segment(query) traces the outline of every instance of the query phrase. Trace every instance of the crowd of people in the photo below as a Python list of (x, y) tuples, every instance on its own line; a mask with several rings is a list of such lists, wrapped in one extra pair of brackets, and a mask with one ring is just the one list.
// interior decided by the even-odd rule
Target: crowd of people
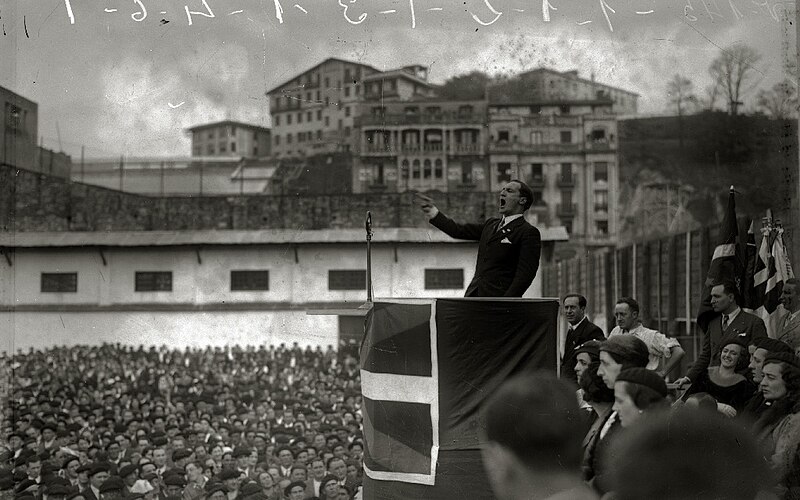
[[(289, 347), (231, 347), (182, 350), (105, 344), (101, 346), (55, 347), (18, 354), (0, 364), (0, 497), (21, 500), (348, 500), (363, 497), (364, 452), (359, 365), (354, 350)], [(596, 498), (800, 498), (800, 365), (794, 337), (769, 338), (760, 319), (740, 309), (729, 283), (712, 287), (711, 305), (719, 315), (708, 326), (701, 354), (688, 373), (669, 388), (665, 380), (685, 355), (678, 342), (642, 324), (638, 302), (631, 298), (618, 299), (615, 309), (616, 326), (607, 334), (587, 319), (585, 297), (571, 293), (563, 299), (563, 312), (569, 325), (561, 361), (561, 381), (543, 374), (509, 380), (485, 405), (485, 469), (499, 498), (591, 499)], [(784, 285), (784, 306), (790, 313), (787, 326), (800, 310), (796, 281)]]
[(345, 500), (361, 496), (363, 449), (358, 362), (344, 350), (302, 348), (298, 346), (209, 348), (201, 350), (133, 347), (107, 344), (100, 346), (55, 347), (14, 356), (10, 371), (0, 415), (0, 498), (57, 500), (178, 499), (253, 500), (302, 499)]

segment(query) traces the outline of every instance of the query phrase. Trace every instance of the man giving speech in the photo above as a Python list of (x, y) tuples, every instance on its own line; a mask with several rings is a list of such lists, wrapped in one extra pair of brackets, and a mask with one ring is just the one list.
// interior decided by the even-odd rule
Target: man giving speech
[(490, 218), (481, 224), (459, 224), (441, 213), (433, 203), (431, 198), (415, 192), (415, 200), (429, 219), (430, 223), (453, 238), (467, 240), (479, 241), (475, 274), (466, 291), (465, 297), (521, 297), (531, 284), (538, 270), (541, 250), (541, 238), (539, 230), (524, 220), (524, 212), (533, 204), (533, 195), (531, 190), (523, 181), (513, 180), (503, 186), (499, 196), (499, 217)]

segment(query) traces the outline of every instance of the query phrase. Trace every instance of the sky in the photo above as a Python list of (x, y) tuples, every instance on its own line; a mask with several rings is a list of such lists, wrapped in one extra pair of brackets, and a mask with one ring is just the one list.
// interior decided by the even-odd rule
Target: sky
[(38, 103), (39, 133), (46, 147), (78, 156), (83, 145), (86, 157), (133, 156), (189, 156), (191, 147), (185, 129), (191, 125), (228, 118), (270, 127), (269, 104), (265, 92), (327, 58), (338, 57), (386, 69), (412, 64), (428, 65), (431, 82), (442, 83), (449, 77), (475, 70), (508, 74), (544, 66), (561, 71), (575, 70), (588, 79), (593, 72), (598, 81), (638, 93), (640, 114), (663, 114), (667, 109), (666, 81), (677, 72), (690, 78), (699, 94), (711, 82), (707, 69), (712, 60), (735, 42), (755, 47), (762, 57), (754, 66), (744, 101), (752, 107), (758, 88), (767, 88), (785, 78), (785, 45), (795, 58), (796, 30), (785, 18), (794, 19), (794, 2), (763, 0), (162, 0), (0, 0), (0, 85)]

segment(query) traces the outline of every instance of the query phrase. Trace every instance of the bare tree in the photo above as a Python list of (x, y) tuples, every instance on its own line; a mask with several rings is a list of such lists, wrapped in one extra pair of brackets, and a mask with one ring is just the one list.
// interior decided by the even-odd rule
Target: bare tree
[(728, 100), (728, 109), (732, 115), (736, 115), (742, 102), (741, 98), (748, 91), (752, 89), (750, 83), (760, 71), (754, 66), (762, 57), (754, 48), (741, 44), (736, 44), (724, 50), (710, 65), (709, 72), (714, 82), (720, 86), (721, 93)]
[(705, 87), (703, 96), (699, 99), (701, 107), (706, 110), (711, 111), (716, 108), (717, 102), (720, 97), (721, 92), (721, 88), (720, 83), (716, 81), (706, 87)]
[(794, 84), (790, 80), (785, 80), (776, 84), (769, 90), (761, 90), (757, 97), (757, 105), (759, 109), (765, 112), (775, 119), (782, 119), (796, 117), (798, 109), (798, 97), (797, 90)]
[(673, 108), (677, 111), (678, 116), (683, 116), (685, 112), (694, 108), (697, 104), (698, 99), (694, 92), (694, 86), (690, 79), (682, 75), (675, 74), (672, 79), (668, 81), (666, 90), (669, 102)]

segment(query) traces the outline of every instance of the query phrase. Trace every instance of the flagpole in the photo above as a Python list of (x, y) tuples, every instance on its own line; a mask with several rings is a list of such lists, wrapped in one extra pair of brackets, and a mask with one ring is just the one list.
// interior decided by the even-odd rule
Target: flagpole
[(367, 249), (366, 279), (367, 295), (367, 302), (370, 303), (373, 301), (371, 267), (371, 241), (373, 233), (372, 230), (371, 211), (367, 211), (365, 224)]

